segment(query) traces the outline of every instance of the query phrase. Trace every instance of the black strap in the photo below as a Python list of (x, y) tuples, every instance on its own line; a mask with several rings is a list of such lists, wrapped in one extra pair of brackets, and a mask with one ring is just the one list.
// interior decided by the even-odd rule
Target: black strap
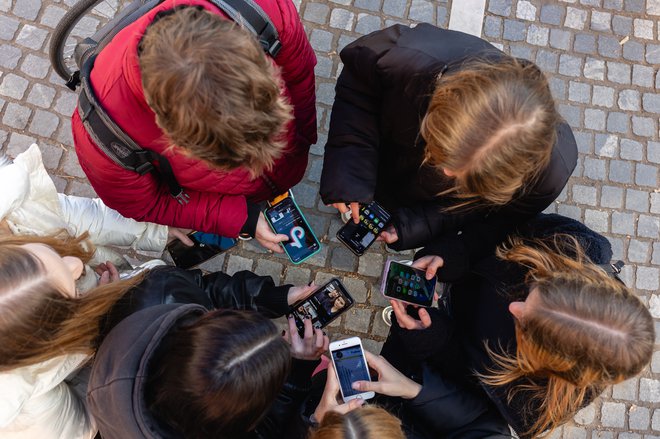
[(624, 283), (619, 275), (621, 271), (625, 264), (622, 260), (618, 260), (608, 264), (599, 264), (597, 265), (612, 277), (622, 283)]

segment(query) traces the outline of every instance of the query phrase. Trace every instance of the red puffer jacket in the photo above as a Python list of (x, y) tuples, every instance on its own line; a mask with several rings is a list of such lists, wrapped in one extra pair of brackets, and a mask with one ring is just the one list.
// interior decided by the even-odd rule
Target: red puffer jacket
[[(179, 183), (190, 197), (189, 204), (181, 205), (170, 195), (166, 184), (152, 174), (141, 176), (118, 166), (99, 149), (84, 128), (76, 108), (72, 118), (73, 137), (80, 164), (100, 198), (109, 206), (126, 216), (138, 220), (215, 233), (232, 237), (238, 235), (248, 216), (247, 202), (257, 202), (273, 197), (273, 191), (262, 178), (252, 179), (247, 170), (240, 169), (229, 172), (214, 170), (202, 161), (186, 157), (170, 149), (162, 131), (155, 123), (155, 115), (146, 102), (142, 86), (137, 47), (143, 34), (158, 12), (184, 4), (199, 5), (219, 15), (226, 16), (212, 4), (203, 0), (165, 0), (164, 2), (120, 32), (98, 56), (91, 74), (91, 82), (97, 97), (107, 112), (122, 129), (143, 148), (155, 151), (167, 158)], [(295, 118), (287, 128), (288, 149), (266, 176), (282, 193), (301, 180), (306, 168), (309, 146), (316, 141), (316, 125), (314, 68), (316, 59), (292, 0), (256, 0), (275, 25), (283, 47), (273, 62), (279, 66), (284, 85), (282, 92), (293, 105)]]

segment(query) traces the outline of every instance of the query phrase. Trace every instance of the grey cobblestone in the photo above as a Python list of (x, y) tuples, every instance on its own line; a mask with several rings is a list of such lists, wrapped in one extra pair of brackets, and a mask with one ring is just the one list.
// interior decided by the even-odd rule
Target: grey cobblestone
[(649, 195), (647, 192), (631, 189), (626, 189), (626, 209), (644, 213), (649, 211)]
[(637, 185), (648, 186), (653, 187), (657, 187), (658, 171), (658, 167), (639, 163), (636, 166), (636, 174), (635, 181)]
[(571, 33), (567, 31), (559, 29), (553, 28), (550, 31), (550, 37), (549, 42), (551, 47), (559, 49), (568, 50), (571, 44)]
[(354, 5), (354, 6), (358, 8), (365, 9), (373, 11), (379, 11), (381, 6), (381, 0), (355, 0)]
[(660, 238), (660, 219), (652, 216), (646, 215), (640, 215), (638, 222), (637, 232), (639, 236), (655, 239)]
[(35, 20), (41, 8), (42, 4), (40, 0), (16, 0), (13, 10), (14, 15), (23, 18), (27, 20)]
[(574, 185), (573, 188), (573, 200), (580, 204), (586, 204), (594, 206), (597, 202), (597, 188), (592, 186)]
[(36, 56), (32, 54), (28, 54), (25, 58), (21, 65), (21, 71), (32, 77), (42, 79), (46, 77), (48, 73), (50, 66), (50, 62), (48, 59)]
[(5, 109), (3, 119), (2, 117), (2, 122), (9, 127), (21, 130), (27, 126), (28, 121), (31, 114), (31, 110), (27, 107), (14, 103), (10, 102)]
[(290, 266), (286, 267), (286, 274), (284, 282), (295, 285), (305, 285), (309, 283), (311, 274), (310, 270), (305, 268)]
[(645, 50), (644, 45), (638, 42), (634, 41), (629, 41), (622, 46), (623, 52), (623, 57), (628, 60), (642, 62), (645, 57)]
[(488, 5), (488, 11), (496, 15), (507, 17), (511, 15), (512, 10), (511, 5), (512, 7), (512, 0), (491, 0)]
[(350, 310), (349, 310), (344, 318), (345, 320), (345, 328), (351, 331), (366, 333), (368, 332), (369, 326), (371, 320), (372, 314), (371, 310), (354, 307)]
[(367, 253), (359, 258), (358, 273), (367, 276), (374, 277), (378, 277), (381, 275), (384, 261), (382, 255), (374, 253)]
[(527, 42), (534, 45), (539, 46), (547, 46), (548, 42), (549, 34), (549, 30), (548, 28), (532, 24), (529, 27), (527, 33)]
[[(627, 256), (631, 263), (643, 263), (647, 262), (650, 251), (650, 243), (635, 239), (631, 239), (629, 244)], [(636, 396), (636, 388), (633, 388), (631, 397), (617, 396), (617, 393), (623, 393), (619, 388), (623, 383), (613, 387), (613, 398), (622, 399), (634, 400)]]
[(609, 132), (622, 133), (627, 133), (629, 130), (630, 119), (629, 115), (624, 113), (614, 112), (610, 112), (607, 117), (607, 129)]
[(13, 18), (5, 16), (0, 16), (0, 40), (12, 40), (18, 29), (20, 22)]
[(591, 29), (597, 31), (607, 32), (611, 30), (611, 25), (612, 17), (611, 13), (603, 11), (593, 10), (591, 13)]
[(654, 70), (652, 67), (642, 66), (637, 64), (633, 66), (633, 71), (632, 76), (633, 84), (644, 87), (653, 87), (653, 82)]
[(57, 6), (50, 5), (45, 8), (45, 10), (39, 23), (51, 28), (55, 28), (62, 18), (67, 11)]
[(355, 13), (344, 9), (336, 8), (332, 10), (330, 17), (330, 26), (335, 28), (347, 30), (352, 30), (353, 24), (355, 17)]
[(572, 7), (567, 7), (566, 11), (566, 15), (564, 25), (569, 28), (580, 30), (584, 29), (587, 18), (587, 11), (585, 10)]
[(5, 75), (0, 84), (0, 94), (18, 100), (22, 99), (29, 84), (29, 82), (25, 79), (12, 73)]
[(648, 408), (636, 406), (630, 408), (628, 416), (630, 428), (636, 430), (648, 430), (650, 423), (650, 412)]
[(634, 134), (639, 136), (648, 137), (653, 137), (656, 131), (655, 124), (655, 119), (645, 117), (633, 116), (632, 119), (632, 129)]
[(537, 9), (532, 3), (526, 0), (520, 0), (517, 5), (516, 12), (516, 16), (517, 18), (529, 21), (534, 21), (536, 17), (536, 13)]
[(264, 259), (260, 259), (257, 261), (257, 265), (255, 269), (255, 273), (262, 275), (271, 276), (274, 280), (276, 284), (278, 284), (283, 270), (283, 266), (281, 263)]
[(232, 275), (239, 271), (246, 270), (252, 270), (253, 262), (251, 259), (246, 258), (236, 255), (230, 255), (227, 264), (226, 272), (231, 275)]
[(585, 209), (584, 224), (586, 225), (595, 231), (602, 233), (608, 233), (608, 220), (609, 216), (608, 212), (599, 210)]
[(403, 18), (405, 11), (407, 7), (407, 0), (385, 0), (382, 9), (384, 13), (391, 16)]
[(35, 111), (35, 113), (29, 128), (30, 132), (40, 136), (48, 138), (55, 132), (59, 123), (59, 118), (54, 114), (40, 109)]
[(16, 43), (20, 45), (31, 49), (36, 50), (40, 49), (43, 45), (48, 35), (48, 31), (36, 27), (31, 25), (24, 25), (21, 29), (16, 39)]
[(15, 47), (6, 44), (2, 44), (0, 47), (0, 66), (5, 68), (9, 70), (17, 66), (19, 60), (22, 55), (21, 50)]
[(330, 10), (326, 4), (317, 3), (313, 3), (309, 2), (306, 5), (303, 15), (304, 19), (318, 24), (325, 24), (328, 14)]
[(640, 111), (640, 93), (636, 90), (623, 90), (619, 92), (618, 107), (623, 110), (634, 111)]
[(60, 94), (59, 98), (57, 98), (53, 109), (59, 113), (65, 116), (70, 117), (74, 110), (77, 104), (77, 94), (71, 92), (65, 91)]
[(642, 12), (644, 8), (644, 0), (624, 0), (624, 9), (629, 12)]
[(660, 114), (660, 95), (653, 93), (644, 93), (643, 98), (643, 107), (645, 111), (648, 111), (653, 113)]
[[(636, 288), (643, 290), (657, 291), (660, 286), (658, 280), (660, 272), (657, 268), (640, 266), (637, 269), (637, 277)], [(660, 402), (660, 381), (641, 378), (640, 383), (640, 398), (642, 401), (653, 402)]]
[(503, 38), (510, 41), (524, 41), (526, 35), (526, 31), (527, 27), (525, 23), (518, 21), (514, 20), (504, 19), (504, 25)]
[(559, 68), (559, 73), (563, 75), (574, 77), (578, 77), (582, 70), (583, 61), (582, 58), (566, 54), (560, 55)]
[(583, 71), (586, 78), (598, 80), (603, 80), (605, 73), (605, 62), (601, 60), (593, 58), (587, 58), (585, 62)]
[(366, 14), (358, 14), (357, 19), (357, 23), (355, 27), (355, 32), (362, 34), (367, 34), (377, 30), (381, 28), (381, 19), (377, 16)]
[(582, 425), (586, 425), (590, 424), (594, 421), (595, 417), (595, 408), (593, 404), (591, 404), (586, 407), (582, 409), (576, 414), (574, 418), (576, 422)]
[(620, 84), (629, 84), (631, 81), (631, 66), (627, 64), (615, 62), (607, 61), (607, 78), (611, 81)]
[(637, 38), (652, 40), (654, 39), (653, 30), (653, 21), (649, 20), (636, 18), (634, 21), (634, 36)]
[(314, 48), (321, 51), (325, 52), (329, 52), (332, 48), (332, 44), (333, 34), (329, 32), (323, 30), (317, 29), (313, 29), (310, 37), (310, 41)]
[(565, 10), (563, 6), (558, 4), (544, 4), (541, 8), (540, 17), (540, 21), (546, 24), (561, 25), (562, 21), (564, 17)]
[(357, 264), (357, 259), (355, 255), (349, 250), (344, 247), (336, 247), (332, 253), (331, 266), (337, 269), (350, 272), (354, 272), (355, 268)]
[(649, 141), (648, 144), (647, 153), (647, 157), (650, 162), (656, 163), (660, 163), (660, 142), (653, 142)]
[(657, 65), (660, 61), (660, 45), (654, 44), (648, 44), (647, 47), (645, 59), (649, 63)]
[(612, 222), (612, 232), (614, 233), (626, 235), (634, 235), (634, 228), (635, 224), (634, 215), (630, 213), (618, 212), (616, 211), (611, 214)]
[(595, 137), (595, 150), (598, 155), (602, 157), (615, 157), (617, 153), (618, 149), (618, 137), (615, 135), (610, 134), (610, 135), (597, 134)]
[(591, 100), (591, 85), (586, 83), (582, 83), (574, 81), (569, 81), (569, 100), (576, 102), (588, 104)]
[(633, 20), (631, 17), (616, 15), (612, 17), (612, 26), (614, 33), (620, 36), (628, 36), (632, 34), (633, 28)]
[(486, 16), (484, 23), (484, 36), (491, 38), (499, 39), (502, 33), (502, 25), (503, 27), (502, 19), (498, 17)]
[(576, 52), (583, 53), (592, 54), (596, 52), (596, 36), (589, 34), (576, 34), (573, 48)]
[(639, 142), (628, 139), (621, 139), (620, 144), (620, 157), (623, 159), (640, 161), (643, 157), (643, 145)]
[(605, 124), (606, 114), (603, 110), (587, 108), (585, 111), (585, 128), (596, 130), (604, 130), (606, 125)]
[[(606, 207), (618, 209), (623, 206), (623, 189), (619, 187), (611, 186), (603, 186), (601, 189), (601, 195), (600, 204), (602, 207)], [(604, 178), (599, 177), (594, 179), (604, 180)], [(603, 174), (604, 172), (604, 163), (603, 165)]]
[(603, 426), (610, 427), (623, 428), (625, 421), (625, 410), (626, 412), (625, 404), (620, 403), (608, 402), (604, 402), (601, 411), (601, 422)]
[(615, 90), (610, 87), (595, 85), (593, 88), (593, 94), (592, 103), (595, 105), (611, 108), (614, 104), (614, 96)]
[(598, 53), (602, 56), (609, 58), (617, 58), (621, 56), (621, 47), (619, 43), (618, 39), (612, 36), (602, 34), (598, 36)]
[(408, 15), (408, 19), (416, 21), (433, 23), (434, 6), (432, 2), (424, 0), (412, 0), (411, 2), (410, 9)]

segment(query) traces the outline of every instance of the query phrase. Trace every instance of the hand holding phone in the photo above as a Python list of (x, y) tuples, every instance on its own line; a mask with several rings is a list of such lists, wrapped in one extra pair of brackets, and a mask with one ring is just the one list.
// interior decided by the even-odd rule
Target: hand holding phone
[(353, 384), (353, 388), (362, 392), (371, 391), (377, 393), (394, 397), (400, 397), (406, 399), (413, 399), (418, 395), (422, 388), (422, 386), (404, 375), (388, 362), (386, 359), (379, 355), (375, 355), (365, 349), (364, 353), (369, 367), (377, 372), (378, 376), (378, 381), (357, 381)]
[(432, 276), (429, 280), (425, 271), (412, 267), (393, 260), (388, 260), (382, 277), (381, 292), (385, 297), (410, 304), (418, 306), (428, 307), (432, 306), (435, 296), (436, 278)]
[(166, 248), (170, 254), (175, 265), (180, 268), (188, 269), (200, 264), (229, 249), (236, 245), (237, 241), (236, 239), (224, 237), (211, 233), (197, 232), (193, 232), (187, 235), (193, 243), (193, 246), (189, 246), (178, 240), (174, 240), (168, 244)]
[(327, 370), (327, 376), (324, 391), (320, 401), (314, 412), (314, 417), (318, 423), (321, 423), (328, 412), (336, 412), (342, 414), (347, 413), (361, 406), (366, 402), (362, 399), (356, 398), (344, 403), (339, 403), (337, 397), (340, 391), (339, 384), (335, 370), (331, 362)]
[(357, 398), (364, 399), (369, 399), (375, 396), (373, 391), (362, 392), (353, 388), (353, 383), (357, 381), (371, 381), (361, 341), (359, 337), (352, 337), (347, 339), (336, 341), (330, 344), (330, 350), (331, 358), (339, 383), (339, 387), (344, 403)]
[(389, 224), (391, 220), (391, 215), (374, 200), (369, 205), (361, 207), (359, 213), (359, 222), (348, 221), (337, 233), (338, 240), (344, 244), (354, 253), (358, 256), (362, 256), (369, 246), (371, 246), (378, 236)]
[(318, 360), (324, 352), (328, 351), (329, 345), (329, 339), (320, 328), (313, 328), (310, 318), (304, 320), (304, 331), (302, 336), (299, 334), (294, 317), (290, 314), (288, 321), (289, 331), (285, 334), (285, 338), (291, 346), (291, 354), (293, 358), (304, 360)]
[(293, 263), (298, 264), (319, 251), (321, 247), (321, 245), (294, 200), (292, 196), (288, 196), (266, 209), (264, 213), (265, 219), (275, 233), (287, 236), (288, 240), (280, 243), (288, 257)]

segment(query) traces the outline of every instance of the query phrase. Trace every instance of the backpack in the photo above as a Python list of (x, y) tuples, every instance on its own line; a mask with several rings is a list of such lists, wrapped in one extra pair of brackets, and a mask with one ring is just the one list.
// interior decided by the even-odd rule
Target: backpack
[[(150, 172), (157, 173), (168, 186), (171, 195), (181, 204), (187, 204), (189, 197), (177, 181), (168, 160), (160, 154), (142, 148), (121, 129), (104, 110), (94, 94), (90, 81), (90, 75), (96, 57), (117, 33), (162, 2), (164, 0), (135, 0), (91, 37), (85, 38), (75, 47), (74, 56), (80, 70), (75, 72), (67, 82), (68, 88), (75, 90), (78, 85), (82, 85), (78, 103), (78, 111), (84, 127), (101, 151), (115, 163), (125, 169), (144, 175)], [(282, 47), (275, 27), (265, 12), (252, 0), (207, 0), (229, 16), (234, 21), (254, 34), (266, 54), (274, 58)], [(154, 163), (157, 162), (159, 166), (158, 173)]]

